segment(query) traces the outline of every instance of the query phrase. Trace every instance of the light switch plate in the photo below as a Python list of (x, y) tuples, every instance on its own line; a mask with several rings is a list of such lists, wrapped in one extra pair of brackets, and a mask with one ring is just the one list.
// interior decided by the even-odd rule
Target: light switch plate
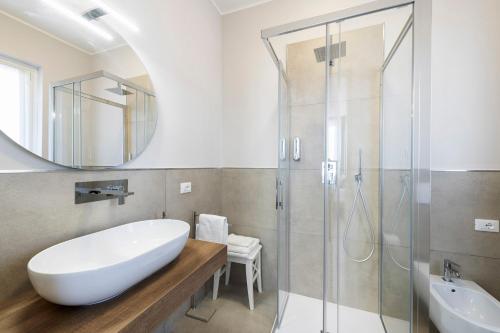
[(182, 194), (191, 193), (192, 191), (192, 186), (191, 182), (185, 182), (180, 184), (180, 193)]
[(499, 232), (499, 221), (497, 220), (476, 219), (475, 219), (475, 230), (477, 231), (490, 232)]

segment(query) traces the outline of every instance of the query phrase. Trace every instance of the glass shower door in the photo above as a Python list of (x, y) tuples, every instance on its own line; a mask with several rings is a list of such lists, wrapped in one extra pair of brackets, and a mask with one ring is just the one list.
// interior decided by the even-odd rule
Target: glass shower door
[(288, 89), (286, 79), (286, 75), (283, 71), (283, 67), (280, 63), (278, 77), (278, 83), (279, 89), (278, 97), (279, 117), (278, 166), (276, 182), (276, 207), (277, 211), (278, 231), (277, 237), (278, 245), (277, 253), (278, 269), (277, 276), (278, 280), (277, 321), (278, 327), (280, 326), (287, 302), (290, 289), (289, 254), (289, 237), (290, 233), (289, 226), (289, 188), (290, 166), (290, 114), (288, 104)]
[(340, 23), (334, 23), (326, 25), (325, 48), (327, 62), (324, 62), (325, 84), (326, 89), (324, 122), (325, 126), (322, 179), (324, 195), (323, 199), (324, 203), (324, 254), (323, 313), (323, 332), (338, 332), (338, 235), (339, 197), (339, 186), (344, 182), (345, 172), (344, 158), (345, 148), (346, 118), (339, 103), (340, 99), (340, 84), (341, 58), (346, 56), (345, 42), (341, 39)]
[(355, 332), (380, 333), (406, 333), (412, 330), (412, 307), (413, 287), (411, 278), (414, 268), (412, 262), (413, 192), (414, 156), (413, 147), (419, 147), (420, 142), (413, 142), (414, 115), (413, 102), (414, 49), (413, 38), (413, 4), (405, 2), (385, 10), (381, 0), (379, 10), (346, 12), (346, 16), (332, 15), (330, 24), (323, 18), (305, 22), (304, 27), (285, 26), (267, 30), (267, 45), (275, 62), (279, 64), (279, 163), (277, 181), (278, 237), (278, 306), (277, 327), (280, 333), (298, 331), (334, 333)]
[[(335, 171), (334, 184), (325, 188), (325, 204), (326, 260), (325, 274), (328, 282), (328, 292), (325, 296), (325, 326), (328, 332), (383, 332), (398, 333), (409, 332), (409, 313), (411, 284), (408, 271), (404, 270), (395, 275), (388, 271), (387, 253), (383, 251), (384, 237), (393, 224), (384, 212), (388, 205), (394, 207), (394, 196), (400, 197), (404, 188), (405, 203), (410, 190), (406, 187), (387, 188), (385, 182), (390, 171), (391, 177), (397, 173), (407, 186), (411, 183), (407, 178), (411, 165), (405, 158), (411, 157), (411, 105), (407, 99), (411, 91), (412, 64), (407, 64), (407, 55), (413, 52), (411, 43), (404, 46), (404, 52), (400, 52), (401, 59), (389, 65), (395, 49), (401, 42), (399, 37), (413, 14), (411, 5), (350, 18), (328, 26), (332, 60), (327, 72), (327, 86), (326, 145), (325, 158)], [(408, 235), (410, 212), (401, 206), (397, 231), (400, 236), (397, 249), (392, 249), (393, 256), (398, 258), (402, 265), (409, 265)], [(381, 83), (390, 79), (391, 86), (384, 90)], [(386, 102), (391, 109), (384, 113)], [(391, 73), (383, 74), (387, 65)], [(402, 97), (393, 98), (396, 93)], [(326, 166), (325, 173), (331, 168)]]
[(393, 47), (387, 57), (382, 67), (381, 76), (382, 99), (381, 104), (382, 141), (381, 160), (381, 227), (382, 239), (380, 271), (380, 315), (387, 333), (409, 332), (411, 319), (411, 282), (410, 277), (411, 265), (412, 187), (411, 171), (412, 167), (412, 107), (413, 39), (412, 16), (410, 16)]
[(277, 326), (281, 333), (291, 330), (319, 332), (323, 329), (323, 308), (325, 276), (324, 253), (325, 246), (324, 219), (324, 192), (325, 186), (322, 182), (322, 166), (324, 159), (326, 94), (325, 83), (325, 25), (273, 38), (270, 42), (280, 63), (279, 92), (280, 99), (279, 112), (279, 130), (278, 205), (278, 315)]
[(331, 245), (329, 265), (333, 267), (333, 272), (329, 278), (333, 296), (330, 300), (329, 308), (336, 310), (336, 322), (329, 322), (327, 327), (329, 332), (355, 332), (380, 333), (383, 328), (379, 318), (378, 303), (378, 271), (379, 265), (378, 256), (379, 242), (378, 238), (379, 190), (379, 155), (380, 143), (379, 124), (380, 120), (379, 101), (380, 68), (384, 60), (384, 17), (376, 14), (358, 17), (329, 25), (332, 44), (333, 56), (338, 56), (327, 71), (329, 79), (328, 93), (327, 138), (327, 158), (334, 161), (336, 165), (336, 180), (325, 203), (329, 206), (329, 213), (326, 217), (326, 224), (333, 229), (336, 241)]

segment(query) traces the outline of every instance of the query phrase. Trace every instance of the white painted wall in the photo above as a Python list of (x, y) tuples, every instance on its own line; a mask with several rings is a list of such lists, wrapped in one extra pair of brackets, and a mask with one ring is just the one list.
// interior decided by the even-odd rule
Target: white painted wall
[[(243, 167), (276, 167), (277, 111), (277, 89), (276, 70), (260, 39), (260, 29), (369, 2), (365, 0), (276, 0), (239, 12), (224, 16), (222, 20), (208, 0), (151, 0), (147, 2), (109, 0), (136, 19), (141, 28), (140, 35), (124, 34), (126, 38), (145, 63), (159, 97), (159, 126), (151, 144), (141, 157), (126, 166), (133, 167), (197, 167), (206, 166)], [(434, 169), (500, 169), (500, 147), (497, 143), (496, 128), (500, 121), (500, 96), (497, 92), (500, 85), (500, 39), (493, 37), (500, 29), (496, 15), (500, 10), (500, 2), (496, 0), (434, 0), (433, 27), (433, 95), (432, 164)], [(54, 167), (25, 153), (0, 135), (0, 169), (29, 169)], [(223, 86), (221, 90), (222, 58)]]
[[(222, 24), (220, 16), (209, 0), (150, 0), (146, 2), (131, 0), (108, 0), (109, 4), (118, 8), (125, 15), (133, 18), (141, 30), (139, 35), (120, 29), (124, 37), (139, 56), (150, 74), (158, 99), (159, 117), (157, 130), (149, 147), (138, 159), (125, 166), (136, 168), (172, 167), (215, 167), (220, 165), (220, 138), (222, 87), (222, 30)], [(52, 164), (37, 158), (11, 143), (9, 139), (0, 134), (0, 170), (47, 169), (58, 168)], [(12, 42), (19, 45), (19, 39)]]
[(463, 170), (478, 169), (500, 169), (500, 146), (499, 141), (500, 107), (500, 21), (497, 16), (500, 11), (500, 0), (435, 0), (433, 8), (432, 79), (432, 102), (433, 106), (432, 121), (432, 167), (437, 170), (459, 169)]
[[(457, 169), (500, 169), (500, 147), (498, 143), (497, 128), (500, 124), (500, 40), (500, 22), (497, 17), (500, 10), (500, 0), (433, 0), (433, 30), (432, 83), (433, 87), (432, 140), (432, 168), (436, 170)], [(361, 0), (332, 1), (314, 0), (274, 0), (269, 3), (223, 17), (224, 94), (223, 111), (223, 167), (276, 167), (277, 110), (277, 76), (275, 67), (259, 36), (260, 29), (368, 2)]]
[(223, 134), (222, 147), (223, 154), (222, 163), (223, 167), (239, 167), (272, 168), (277, 166), (277, 139), (278, 135), (277, 92), (277, 70), (261, 40), (260, 33), (262, 29), (370, 2), (366, 0), (274, 0), (268, 3), (242, 11), (223, 16), (223, 57), (224, 61), (223, 76), (223, 119), (222, 130)]
[[(124, 45), (124, 46), (93, 55), (91, 61), (92, 71), (96, 71), (104, 69), (113, 74), (126, 79), (143, 75), (148, 74), (146, 69), (141, 61), (131, 47)], [(125, 67), (124, 64), (128, 64)]]
[(128, 163), (126, 167), (141, 168), (168, 167), (172, 168), (215, 167), (220, 166), (220, 157), (222, 90), (222, 21), (220, 15), (209, 0), (151, 0), (147, 1), (125, 0), (114, 0), (109, 3), (114, 4), (137, 21), (141, 29), (140, 34), (126, 33), (124, 37), (140, 57), (149, 73), (157, 96), (159, 112), (158, 127), (150, 145), (138, 159)]

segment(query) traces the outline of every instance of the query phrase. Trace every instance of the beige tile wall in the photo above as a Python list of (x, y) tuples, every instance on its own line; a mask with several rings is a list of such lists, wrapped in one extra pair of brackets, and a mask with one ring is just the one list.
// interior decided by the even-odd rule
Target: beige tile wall
[[(69, 239), (122, 224), (145, 219), (161, 218), (162, 212), (166, 210), (168, 218), (176, 218), (192, 222), (192, 211), (220, 213), (221, 207), (221, 169), (186, 169), (182, 170), (144, 170), (88, 172), (82, 171), (60, 171), (56, 172), (0, 174), (0, 302), (30, 288), (26, 270), (27, 263), (34, 254), (50, 246)], [(117, 205), (117, 199), (74, 205), (74, 182), (109, 179), (129, 179), (129, 190), (136, 194), (126, 199), (125, 205)], [(193, 193), (179, 195), (179, 185), (180, 181), (192, 181)]]
[[(221, 214), (221, 203), (222, 173), (221, 169), (175, 169), (171, 170), (166, 170), (166, 212), (168, 218), (179, 219), (191, 223), (191, 237), (194, 237), (193, 218), (193, 212), (213, 214)], [(180, 182), (192, 182), (192, 193), (180, 194)]]
[(322, 298), (323, 266), (323, 186), (321, 182), (321, 165), (324, 153), (325, 113), (325, 64), (317, 62), (314, 53), (314, 48), (324, 47), (324, 38), (318, 38), (287, 45), (287, 82), (289, 86), (290, 138), (299, 137), (301, 141), (301, 161), (291, 161), (289, 182), (290, 232), (289, 248), (290, 258), (289, 266), (290, 276), (290, 291), (296, 293), (316, 298)]
[(500, 300), (500, 234), (474, 231), (474, 218), (493, 219), (500, 220), (500, 172), (443, 172), (433, 171), (432, 176), (431, 233), (431, 273), (436, 274), (442, 274), (442, 263), (445, 258), (451, 259), (461, 265), (461, 271), (464, 277), (475, 281), (495, 297)]
[[(338, 253), (339, 239), (338, 230), (343, 234), (355, 192), (354, 174), (358, 172), (358, 150), (363, 150), (364, 189), (374, 233), (378, 236), (378, 177), (379, 153), (378, 146), (372, 143), (379, 141), (379, 73), (383, 58), (383, 26), (374, 26), (343, 32), (342, 39), (347, 45), (346, 56), (341, 59), (341, 66), (337, 61), (331, 69), (332, 81), (331, 94), (333, 106), (333, 115), (344, 117), (347, 128), (347, 164), (340, 191), (338, 206), (330, 210), (331, 234), (327, 244), (329, 256), (329, 298), (342, 304), (376, 312), (378, 308), (378, 250), (367, 263), (356, 263), (348, 259), (342, 249)], [(325, 62), (317, 63), (313, 49), (326, 45), (323, 37), (290, 44), (287, 48), (287, 75), (289, 87), (290, 123), (290, 137), (301, 137), (302, 147), (301, 161), (291, 161), (290, 183), (290, 287), (293, 292), (316, 298), (322, 298), (323, 264), (323, 222), (324, 218), (323, 185), (321, 181), (321, 165), (324, 153), (325, 115)], [(361, 257), (369, 253), (371, 246), (366, 221), (360, 210), (356, 209), (346, 245), (356, 257)], [(333, 43), (338, 42), (338, 35), (333, 35)], [(334, 196), (330, 196), (330, 206), (334, 204)]]
[[(222, 169), (222, 214), (227, 217), (230, 224), (229, 232), (259, 238), (263, 246), (262, 255), (263, 290), (271, 290), (276, 289), (277, 273), (277, 221), (275, 205), (275, 193), (276, 169)], [(231, 278), (231, 283), (245, 283), (244, 265), (232, 265)]]
[[(192, 211), (226, 215), (231, 223), (230, 231), (260, 238), (263, 245), (263, 263), (264, 289), (269, 290), (276, 288), (277, 235), (275, 201), (275, 169), (181, 169), (175, 170), (80, 172), (71, 171), (61, 172), (0, 174), (0, 299), (5, 299), (29, 288), (25, 263), (37, 252), (49, 246), (68, 239), (128, 222), (151, 218), (159, 218), (165, 209), (169, 218), (181, 219), (192, 223)], [(498, 219), (500, 215), (500, 172), (433, 172), (433, 193), (431, 225), (431, 269), (434, 274), (441, 274), (441, 266), (443, 258), (449, 258), (461, 264), (464, 277), (475, 281), (499, 299), (500, 243), (499, 234), (474, 232), (473, 218), (487, 218)], [(322, 231), (322, 195), (319, 169), (292, 169), (291, 182), (294, 186), (291, 192), (291, 284), (292, 291), (321, 298), (323, 240)], [(374, 258), (361, 269), (341, 255), (341, 268), (346, 279), (339, 279), (339, 295), (331, 289), (331, 298), (336, 299), (338, 295), (352, 306), (368, 309), (375, 307), (378, 294), (378, 251)], [(74, 206), (74, 182), (81, 181), (129, 178), (129, 187), (136, 194), (126, 199), (126, 205), (118, 206), (116, 200), (104, 201)], [(384, 274), (393, 288), (407, 281), (403, 273), (396, 274), (393, 267), (387, 269), (395, 274)], [(179, 184), (185, 181), (192, 181), (193, 193), (179, 195)], [(403, 264), (408, 249), (404, 243), (400, 248), (396, 246), (393, 253)], [(244, 283), (244, 271), (235, 266), (231, 283)], [(401, 294), (402, 299), (388, 299), (388, 307), (394, 309), (407, 298)], [(334, 271), (336, 263), (332, 262), (330, 276), (336, 287)], [(332, 228), (332, 240), (337, 238), (336, 229)], [(384, 265), (391, 265), (387, 259)], [(353, 238), (356, 243), (362, 240)]]
[[(433, 172), (432, 228), (431, 233), (432, 258), (431, 267), (433, 273), (440, 273), (442, 258), (447, 257), (462, 264), (465, 277), (476, 281), (494, 295), (499, 298), (498, 279), (500, 259), (498, 255), (498, 234), (477, 233), (473, 231), (473, 217), (496, 218), (500, 215), (500, 195), (499, 190), (500, 172), (476, 173), (449, 173)], [(264, 258), (263, 267), (265, 288), (275, 288), (276, 278), (276, 214), (274, 203), (276, 169), (223, 169), (220, 176), (222, 184), (221, 213), (229, 218), (232, 232), (259, 237), (264, 245)], [(291, 169), (291, 182), (293, 186), (291, 193), (291, 282), (293, 291), (315, 297), (321, 297), (322, 267), (323, 240), (322, 231), (322, 191), (318, 181), (320, 175), (318, 170), (300, 169)], [(378, 296), (378, 275), (379, 255), (377, 250), (372, 260), (361, 268), (341, 255), (341, 268), (346, 279), (340, 279), (338, 294), (351, 306), (368, 309), (375, 309)], [(384, 264), (385, 288), (404, 290), (408, 280), (407, 274), (393, 263), (386, 248)], [(407, 304), (409, 294), (386, 292), (386, 313), (402, 318), (406, 317), (406, 309), (400, 304)], [(386, 175), (386, 187), (398, 190), (387, 191), (385, 211), (392, 211), (400, 196), (399, 171)], [(401, 264), (408, 265), (407, 224), (403, 222), (397, 231), (401, 244), (392, 248), (392, 254)], [(236, 268), (231, 282), (244, 283), (243, 271)], [(333, 270), (330, 274), (332, 285), (337, 286)], [(332, 228), (332, 240), (336, 239), (336, 229)], [(336, 290), (331, 290), (331, 294), (338, 297)], [(336, 263), (332, 262), (331, 268), (335, 268)], [(336, 243), (331, 250), (336, 251)], [(405, 215), (406, 207), (401, 214)], [(351, 241), (361, 241), (355, 238)]]
[[(37, 252), (49, 246), (68, 239), (121, 224), (149, 218), (159, 218), (165, 209), (169, 218), (178, 218), (192, 223), (192, 211), (226, 215), (231, 223), (230, 231), (260, 238), (263, 245), (263, 263), (264, 289), (269, 290), (276, 289), (277, 241), (275, 198), (276, 169), (181, 169), (177, 170), (78, 172), (71, 171), (61, 172), (0, 174), (0, 300), (6, 299), (29, 288), (25, 263)], [(474, 232), (473, 218), (487, 218), (498, 219), (500, 215), (500, 172), (433, 172), (433, 193), (431, 227), (431, 272), (441, 274), (442, 259), (449, 258), (461, 264), (464, 277), (475, 281), (499, 299), (500, 244), (499, 234)], [(294, 169), (291, 173), (291, 182), (296, 185), (291, 193), (291, 281), (293, 292), (321, 298), (323, 240), (322, 231), (322, 194), (318, 182), (320, 170)], [(378, 251), (364, 269), (341, 256), (341, 268), (345, 276), (352, 279), (340, 279), (337, 291), (331, 290), (331, 297), (335, 300), (339, 296), (352, 306), (368, 309), (375, 307), (378, 294)], [(136, 194), (126, 199), (126, 205), (118, 206), (116, 200), (104, 201), (74, 206), (74, 182), (81, 181), (129, 178), (129, 187)], [(397, 274), (393, 267), (387, 269), (395, 274), (385, 274), (389, 285), (395, 287), (407, 281), (403, 273)], [(179, 183), (190, 180), (193, 185), (193, 193), (179, 195)], [(398, 298), (388, 298), (388, 307), (392, 311), (405, 302), (406, 294)], [(231, 283), (244, 283), (244, 273), (241, 268), (234, 267)], [(394, 255), (404, 263), (407, 247), (394, 248)], [(334, 271), (336, 263), (332, 262), (330, 275), (333, 284), (337, 286)], [(335, 227), (332, 231), (332, 240), (337, 238)], [(391, 266), (387, 259), (384, 264)]]
[(397, 170), (386, 170), (383, 176), (383, 219), (384, 247), (381, 253), (382, 257), (382, 267), (381, 293), (382, 297), (381, 310), (384, 315), (406, 320), (410, 318), (410, 312), (411, 294), (409, 269), (410, 261), (410, 257), (411, 197), (411, 193), (409, 193), (409, 188), (404, 192), (403, 180), (409, 185), (409, 179), (404, 178), (410, 172)]

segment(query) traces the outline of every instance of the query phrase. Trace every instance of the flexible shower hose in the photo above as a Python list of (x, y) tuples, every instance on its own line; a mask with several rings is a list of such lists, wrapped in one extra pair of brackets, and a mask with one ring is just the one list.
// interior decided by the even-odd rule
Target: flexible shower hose
[[(375, 248), (375, 243), (373, 227), (370, 218), (365, 198), (363, 194), (362, 187), (362, 180), (361, 173), (360, 173), (354, 177), (357, 184), (357, 188), (355, 196), (346, 227), (344, 231), (343, 240), (343, 247), (346, 254), (350, 259), (356, 262), (361, 263), (365, 262), (371, 258), (374, 252)], [(358, 198), (361, 198), (363, 209), (368, 223), (370, 234), (371, 249), (369, 255), (363, 258), (357, 258), (351, 255), (348, 250), (346, 245), (347, 243), (347, 237), (352, 223), (352, 219), (355, 211)]]
[[(408, 185), (405, 176), (402, 176), (401, 180), (403, 187), (401, 196), (397, 207), (394, 214), (392, 226), (391, 231), (391, 233), (395, 235), (397, 229), (400, 223), (400, 221), (398, 218), (399, 214), (401, 210), (404, 199), (408, 190)], [(398, 260), (394, 257), (391, 245), (389, 241), (388, 242), (388, 250), (390, 257), (395, 264), (402, 269), (408, 271), (410, 270), (410, 268), (398, 262)]]

